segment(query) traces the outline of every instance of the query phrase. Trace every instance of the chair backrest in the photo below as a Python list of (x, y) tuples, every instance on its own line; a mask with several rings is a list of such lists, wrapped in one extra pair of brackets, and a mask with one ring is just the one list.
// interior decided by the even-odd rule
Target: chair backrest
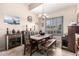
[(79, 34), (75, 34), (75, 42), (76, 46), (79, 46)]
[(30, 34), (27, 30), (27, 32), (24, 32), (24, 43), (25, 45), (30, 44)]

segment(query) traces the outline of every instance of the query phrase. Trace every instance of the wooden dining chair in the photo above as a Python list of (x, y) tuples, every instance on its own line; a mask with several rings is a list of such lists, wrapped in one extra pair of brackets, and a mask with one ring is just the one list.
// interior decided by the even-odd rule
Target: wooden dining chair
[(79, 45), (79, 34), (75, 34), (75, 47), (76, 57), (78, 55)]
[(31, 40), (30, 37), (30, 36), (29, 32), (25, 32), (24, 35), (24, 55), (26, 55), (26, 51), (29, 55), (30, 53), (30, 57), (32, 55), (37, 48), (36, 45), (38, 44), (36, 42)]

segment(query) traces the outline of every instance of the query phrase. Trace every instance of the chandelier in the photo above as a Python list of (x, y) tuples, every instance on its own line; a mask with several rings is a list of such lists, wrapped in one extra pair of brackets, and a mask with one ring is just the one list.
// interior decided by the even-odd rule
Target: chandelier
[(47, 5), (43, 4), (42, 7), (42, 11), (40, 15), (39, 13), (39, 17), (43, 20), (47, 18), (47, 14), (45, 12), (45, 6)]

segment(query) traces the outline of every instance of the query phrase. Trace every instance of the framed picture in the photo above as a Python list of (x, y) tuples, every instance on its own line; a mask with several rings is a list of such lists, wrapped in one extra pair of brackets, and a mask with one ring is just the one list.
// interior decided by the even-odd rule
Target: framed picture
[(4, 23), (11, 24), (11, 25), (15, 24), (16, 25), (20, 24), (20, 17), (18, 16), (5, 16), (4, 19)]
[(27, 21), (32, 22), (32, 16), (28, 16), (27, 19)]

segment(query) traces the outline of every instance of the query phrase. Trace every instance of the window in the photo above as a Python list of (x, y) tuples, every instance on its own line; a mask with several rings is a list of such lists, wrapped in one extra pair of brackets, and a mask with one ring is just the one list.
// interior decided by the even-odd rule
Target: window
[(46, 23), (46, 32), (50, 34), (57, 35), (62, 35), (63, 33), (63, 16), (59, 17), (51, 18), (47, 18)]

